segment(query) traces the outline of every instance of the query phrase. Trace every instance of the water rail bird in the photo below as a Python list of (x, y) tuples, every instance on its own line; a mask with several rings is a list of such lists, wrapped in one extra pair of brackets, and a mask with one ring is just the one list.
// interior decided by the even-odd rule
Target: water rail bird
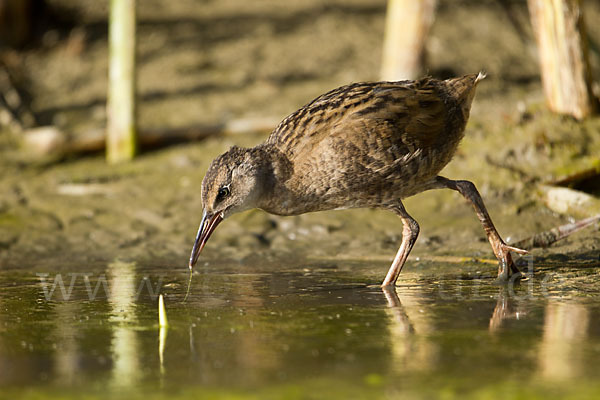
[(390, 210), (399, 216), (403, 224), (401, 245), (381, 286), (394, 286), (419, 233), (419, 225), (405, 209), (401, 200), (427, 190), (445, 188), (456, 190), (473, 206), (499, 263), (498, 280), (506, 281), (518, 271), (511, 257), (510, 250), (522, 254), (527, 252), (507, 245), (498, 233), (474, 184), (465, 180), (450, 180), (438, 174), (452, 158), (464, 134), (476, 86), (486, 75), (478, 73), (441, 81), (428, 77), (413, 81), (354, 83), (334, 89), (318, 97), (284, 119), (274, 130), (265, 142), (252, 148), (233, 147), (212, 161), (202, 182), (201, 195), (203, 214), (189, 262), (192, 269), (207, 241), (219, 223), (232, 214), (257, 207), (275, 215), (292, 215), (325, 210), (360, 208), (373, 208)]

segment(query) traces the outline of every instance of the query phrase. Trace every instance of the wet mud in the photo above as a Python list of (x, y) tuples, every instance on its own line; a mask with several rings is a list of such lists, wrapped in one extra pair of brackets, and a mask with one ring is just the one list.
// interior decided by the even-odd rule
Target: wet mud
[[(598, 370), (600, 237), (597, 224), (518, 261), (528, 278), (517, 286), (494, 286), (497, 265), (474, 211), (453, 191), (429, 191), (406, 200), (406, 209), (421, 224), (420, 236), (393, 292), (377, 289), (401, 241), (401, 220), (384, 210), (348, 210), (279, 218), (255, 209), (221, 223), (204, 250), (193, 278), (189, 300), (183, 304), (188, 275), (187, 261), (201, 215), (200, 184), (210, 160), (233, 145), (252, 146), (264, 140), (266, 133), (223, 136), (144, 152), (132, 163), (108, 167), (100, 153), (60, 160), (33, 160), (18, 150), (18, 137), (3, 132), (0, 137), (0, 378), (3, 395), (25, 398), (132, 398), (376, 398), (595, 398), (600, 393)], [(283, 117), (324, 91), (352, 81), (377, 80), (386, 1), (303, 2), (255, 1), (146, 1), (140, 12), (140, 126), (174, 128), (247, 117)], [(520, 38), (495, 2), (461, 1), (459, 8), (442, 1), (427, 49), (429, 74), (439, 77), (487, 70), (488, 78), (479, 86), (465, 140), (443, 174), (449, 178), (474, 181), (501, 235), (511, 243), (573, 220), (574, 216), (547, 209), (538, 186), (597, 164), (600, 151), (600, 118), (580, 122), (546, 112), (530, 37)], [(21, 66), (31, 76), (32, 107), (44, 124), (55, 124), (72, 134), (103, 126), (106, 78), (106, 5), (92, 2), (78, 6), (79, 30), (47, 37), (43, 48), (29, 49), (22, 55)], [(157, 292), (165, 293), (170, 329), (160, 333), (156, 305)], [(589, 20), (598, 19), (600, 7), (588, 1)], [(598, 54), (591, 54), (596, 77), (600, 75)], [(599, 26), (589, 24), (591, 38), (600, 38)], [(525, 5), (515, 9), (526, 23)]]

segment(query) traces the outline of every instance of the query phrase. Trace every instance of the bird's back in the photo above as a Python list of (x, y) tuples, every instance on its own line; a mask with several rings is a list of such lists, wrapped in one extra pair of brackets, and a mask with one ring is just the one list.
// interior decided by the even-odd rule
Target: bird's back
[(356, 83), (335, 89), (320, 96), (283, 120), (268, 138), (267, 143), (274, 146), (286, 156), (293, 165), (294, 172), (290, 185), (296, 185), (310, 203), (311, 197), (320, 209), (383, 206), (393, 198), (404, 197), (417, 193), (419, 184), (435, 176), (450, 161), (463, 134), (476, 84), (484, 76), (475, 74), (443, 81), (427, 78), (415, 81)]

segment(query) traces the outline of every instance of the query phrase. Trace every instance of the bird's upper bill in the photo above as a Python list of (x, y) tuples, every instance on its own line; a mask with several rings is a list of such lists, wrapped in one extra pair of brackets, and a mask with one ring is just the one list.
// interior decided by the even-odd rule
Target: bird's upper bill
[(201, 252), (212, 233), (220, 222), (224, 219), (223, 212), (218, 212), (214, 214), (210, 214), (205, 210), (203, 213), (202, 219), (198, 230), (193, 248), (190, 256), (189, 265), (190, 271), (194, 267)]

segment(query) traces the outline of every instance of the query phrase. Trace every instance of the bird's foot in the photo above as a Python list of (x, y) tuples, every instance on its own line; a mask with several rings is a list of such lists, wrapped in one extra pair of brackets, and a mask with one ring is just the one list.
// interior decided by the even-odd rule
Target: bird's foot
[(496, 255), (499, 261), (498, 275), (494, 283), (500, 284), (517, 283), (525, 277), (516, 266), (512, 259), (510, 252), (513, 251), (522, 255), (528, 254), (528, 251), (511, 246), (501, 242), (496, 251)]
[(502, 243), (501, 248), (503, 248), (504, 251), (508, 252), (512, 251), (521, 255), (525, 255), (529, 253), (527, 250), (522, 249), (508, 245), (504, 243)]
[(496, 285), (501, 286), (505, 286), (511, 284), (519, 283), (526, 278), (524, 274), (517, 269), (514, 265), (514, 263), (509, 267), (505, 261), (499, 261), (499, 272), (497, 278), (492, 282)]

